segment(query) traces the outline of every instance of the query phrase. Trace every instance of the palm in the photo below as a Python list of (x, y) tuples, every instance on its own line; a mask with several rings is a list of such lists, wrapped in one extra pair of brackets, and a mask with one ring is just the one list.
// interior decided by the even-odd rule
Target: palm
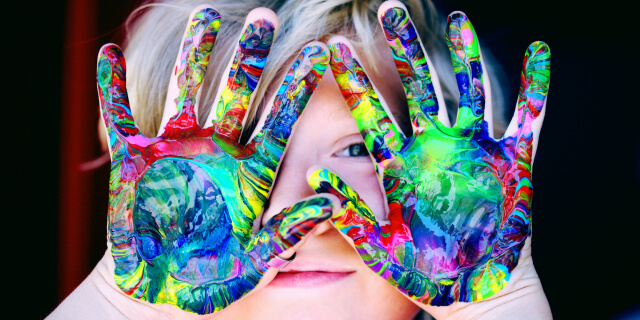
[(147, 138), (138, 129), (130, 112), (125, 83), (125, 63), (121, 50), (115, 45), (104, 45), (98, 59), (98, 87), (103, 118), (108, 134), (112, 164), (108, 229), (115, 266), (114, 279), (121, 290), (130, 296), (154, 303), (169, 303), (188, 311), (203, 314), (218, 311), (242, 297), (256, 286), (276, 255), (293, 246), (318, 223), (331, 215), (329, 199), (317, 198), (299, 203), (271, 219), (257, 235), (252, 233), (253, 221), (260, 214), (274, 180), (275, 173), (293, 126), (319, 80), (317, 72), (321, 76), (327, 63), (326, 53), (322, 48), (310, 46), (304, 49), (287, 75), (264, 127), (248, 145), (237, 144), (248, 99), (260, 75), (273, 38), (273, 26), (265, 20), (259, 20), (249, 25), (242, 37), (232, 65), (232, 72), (218, 106), (220, 116), (210, 128), (201, 128), (197, 123), (195, 113), (196, 94), (204, 77), (220, 19), (216, 10), (205, 8), (194, 14), (187, 29), (176, 74), (179, 93), (174, 106), (177, 112), (167, 123), (158, 137)]
[(442, 124), (438, 118), (438, 105), (427, 62), (412, 24), (403, 9), (392, 8), (382, 16), (383, 26), (407, 95), (414, 136), (404, 137), (386, 113), (374, 89), (360, 65), (352, 56), (348, 47), (340, 43), (332, 44), (332, 69), (380, 173), (389, 205), (389, 224), (380, 225), (361, 198), (335, 175), (325, 170), (316, 173), (310, 180), (317, 191), (334, 193), (342, 199), (345, 211), (333, 221), (337, 227), (353, 239), (358, 251), (367, 265), (408, 296), (430, 305), (449, 305), (454, 302), (478, 301), (493, 295), (506, 285), (510, 272), (517, 263), (520, 250), (530, 232), (531, 164), (533, 145), (532, 123), (541, 112), (548, 84), (548, 47), (542, 43), (533, 43), (527, 52), (516, 116), (519, 121), (518, 128), (499, 142), (490, 137), (487, 124), (484, 120), (484, 93), (482, 85), (482, 70), (475, 32), (464, 13), (451, 14), (447, 35), (461, 95), (457, 123), (452, 129)]
[(406, 169), (397, 176), (395, 171), (385, 172), (384, 179), (389, 203), (398, 206), (411, 231), (416, 258), (414, 267), (432, 279), (438, 280), (455, 278), (460, 270), (475, 266), (489, 256), (501, 222), (502, 186), (498, 177), (491, 166), (495, 160), (473, 140), (452, 136), (443, 131), (449, 128), (434, 128), (426, 132), (419, 133), (409, 147), (398, 154), (396, 161), (401, 161)]

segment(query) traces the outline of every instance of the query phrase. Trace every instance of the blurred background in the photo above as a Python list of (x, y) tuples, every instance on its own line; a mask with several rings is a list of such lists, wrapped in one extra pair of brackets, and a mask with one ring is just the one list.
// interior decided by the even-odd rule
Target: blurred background
[[(434, 0), (443, 18), (453, 10), (465, 11), (472, 21), (484, 48), (490, 49), (505, 70), (508, 79), (507, 98), (515, 104), (523, 55), (529, 43), (538, 40), (546, 41), (552, 49), (552, 78), (545, 121), (535, 162), (533, 216), (533, 258), (555, 318), (634, 319), (640, 314), (639, 240), (640, 190), (640, 141), (637, 93), (638, 51), (633, 47), (639, 38), (633, 27), (634, 11), (620, 1), (596, 4), (559, 0), (511, 1)], [(98, 49), (107, 42), (122, 44), (122, 23), (140, 1), (67, 1), (25, 4), (25, 10), (6, 14), (3, 97), (8, 98), (7, 109), (2, 122), (6, 145), (3, 154), (7, 209), (1, 211), (9, 218), (5, 225), (7, 251), (3, 258), (4, 279), (10, 291), (7, 307), (17, 306), (23, 318), (43, 318), (58, 305), (91, 271), (106, 249), (106, 223), (109, 169), (103, 157), (97, 137), (98, 107), (95, 80), (95, 63)]]

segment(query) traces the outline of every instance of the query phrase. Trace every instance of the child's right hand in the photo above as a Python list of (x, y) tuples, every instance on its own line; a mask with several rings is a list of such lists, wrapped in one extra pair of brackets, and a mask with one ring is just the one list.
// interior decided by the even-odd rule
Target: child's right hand
[(277, 18), (271, 10), (260, 9), (252, 11), (247, 18), (248, 23), (238, 45), (224, 90), (219, 95), (219, 103), (212, 109), (216, 116), (212, 126), (201, 128), (196, 121), (197, 93), (204, 77), (219, 25), (220, 16), (212, 7), (200, 6), (192, 12), (170, 84), (167, 103), (163, 128), (157, 137), (144, 137), (136, 126), (129, 106), (125, 82), (125, 64), (123, 54), (115, 44), (104, 45), (99, 54), (97, 77), (102, 114), (107, 133), (111, 158), (110, 199), (108, 221), (108, 235), (113, 265), (112, 276), (121, 292), (133, 298), (156, 304), (171, 304), (191, 313), (206, 314), (220, 311), (256, 287), (268, 268), (281, 266), (293, 253), (290, 249), (317, 225), (332, 216), (332, 201), (324, 197), (309, 198), (283, 211), (274, 217), (255, 235), (252, 230), (255, 219), (260, 215), (275, 178), (275, 174), (294, 125), (326, 69), (329, 58), (327, 48), (320, 43), (307, 45), (298, 56), (282, 84), (262, 130), (246, 146), (238, 143), (249, 100), (260, 77), (277, 29)]

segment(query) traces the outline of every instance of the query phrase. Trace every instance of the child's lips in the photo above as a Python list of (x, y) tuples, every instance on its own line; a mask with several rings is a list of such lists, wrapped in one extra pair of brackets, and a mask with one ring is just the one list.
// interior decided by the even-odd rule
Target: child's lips
[(276, 276), (268, 285), (272, 287), (305, 287), (320, 286), (339, 281), (346, 278), (355, 273), (355, 269), (351, 267), (337, 264), (331, 261), (327, 261), (323, 259), (306, 259), (296, 259), (284, 268), (280, 270)]
[(325, 285), (339, 281), (352, 275), (356, 271), (343, 272), (313, 271), (289, 271), (285, 272), (279, 272), (273, 280), (269, 284), (270, 287), (287, 287), (291, 288), (320, 286)]

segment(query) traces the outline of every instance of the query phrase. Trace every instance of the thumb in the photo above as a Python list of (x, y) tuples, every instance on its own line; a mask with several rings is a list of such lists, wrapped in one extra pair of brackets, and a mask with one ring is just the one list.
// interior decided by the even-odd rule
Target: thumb
[(283, 209), (282, 212), (269, 219), (263, 228), (255, 237), (255, 247), (263, 261), (267, 263), (287, 250), (293, 247), (297, 244), (319, 224), (329, 219), (332, 215), (335, 206), (332, 200), (326, 197), (315, 196), (301, 201), (290, 207)]

